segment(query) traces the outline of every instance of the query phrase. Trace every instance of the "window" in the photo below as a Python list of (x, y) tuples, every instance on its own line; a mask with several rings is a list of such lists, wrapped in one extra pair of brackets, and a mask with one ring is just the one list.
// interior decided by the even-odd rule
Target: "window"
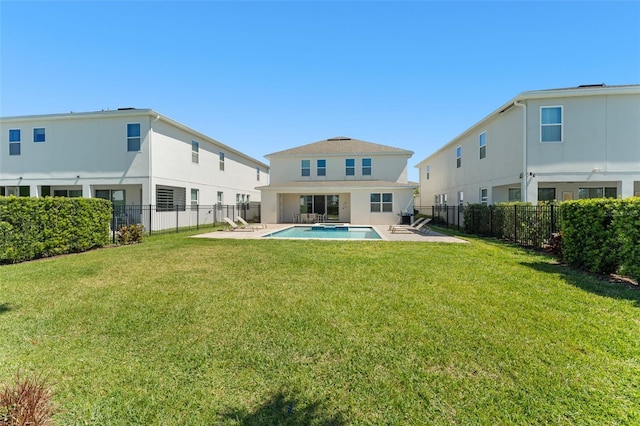
[(486, 188), (481, 188), (480, 191), (480, 203), (484, 205), (487, 205), (488, 203), (488, 189)]
[(21, 153), (21, 133), (20, 129), (9, 129), (9, 155), (14, 155), (19, 156)]
[(219, 169), (220, 171), (224, 171), (225, 169), (225, 155), (223, 152), (219, 152)]
[(199, 203), (199, 190), (197, 189), (192, 188), (191, 191), (191, 207), (197, 207)]
[(372, 172), (372, 162), (371, 158), (363, 158), (362, 161), (362, 175), (365, 176), (371, 176)]
[(217, 203), (221, 205), (223, 204), (224, 198), (224, 193), (219, 191), (218, 193), (217, 191)]
[(41, 186), (40, 189), (40, 196), (42, 197), (51, 196), (51, 187), (49, 186)]
[(301, 176), (310, 176), (310, 160), (301, 160)]
[(6, 196), (27, 197), (31, 196), (30, 195), (30, 186), (19, 186), (15, 187), (6, 187)]
[(78, 198), (82, 197), (82, 190), (68, 190), (65, 189), (61, 190), (54, 190), (53, 192), (53, 196), (56, 197), (61, 197)]
[(34, 128), (33, 131), (33, 141), (36, 142), (45, 142), (45, 128)]
[(199, 163), (199, 142), (195, 141), (192, 141), (192, 162), (195, 163)]
[(393, 193), (370, 193), (370, 212), (393, 212)]
[(257, 181), (260, 181), (260, 167), (257, 167), (256, 170), (256, 177)]
[(556, 198), (556, 189), (554, 188), (538, 188), (538, 201), (554, 201)]
[(462, 151), (460, 146), (459, 145), (456, 149), (456, 167), (459, 168), (461, 167)]
[(346, 159), (345, 162), (345, 172), (346, 176), (354, 176), (355, 174), (355, 159)]
[(156, 211), (174, 211), (176, 210), (185, 211), (186, 193), (186, 188), (163, 186), (158, 185), (156, 188)]
[(521, 201), (521, 188), (509, 188), (508, 191), (508, 201), (511, 202), (517, 202)]
[(463, 191), (458, 191), (458, 204), (459, 206), (463, 206), (464, 202), (464, 195)]
[(429, 180), (430, 178), (430, 165), (427, 165), (425, 169), (426, 175), (426, 180)]
[(132, 152), (139, 152), (141, 147), (141, 132), (139, 123), (128, 123), (127, 126), (127, 151)]
[(596, 198), (617, 198), (617, 187), (598, 187), (596, 188), (579, 188), (579, 199)]
[(313, 196), (309, 195), (303, 195), (301, 196), (300, 197), (300, 213), (312, 213), (313, 211)]
[(326, 160), (322, 159), (318, 159), (317, 162), (317, 176), (326, 176)]
[(541, 107), (540, 110), (541, 123), (540, 134), (540, 142), (562, 142), (562, 119), (563, 111), (561, 106), (556, 106), (554, 107)]
[(479, 135), (479, 158), (483, 160), (486, 156), (486, 132), (484, 132)]

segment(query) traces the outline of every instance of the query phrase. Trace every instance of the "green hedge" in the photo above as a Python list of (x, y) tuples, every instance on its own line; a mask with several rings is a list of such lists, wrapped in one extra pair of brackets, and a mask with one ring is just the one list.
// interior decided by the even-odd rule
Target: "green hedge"
[(109, 244), (109, 225), (111, 217), (111, 203), (105, 200), (97, 199), (47, 197), (39, 198), (16, 197), (0, 197), (0, 263), (12, 263), (61, 254), (84, 251)]
[(636, 280), (640, 280), (640, 198), (635, 197), (622, 200), (610, 199), (594, 199), (569, 201), (562, 204), (562, 221), (563, 259), (570, 265), (588, 270), (592, 272), (606, 274), (618, 272)]

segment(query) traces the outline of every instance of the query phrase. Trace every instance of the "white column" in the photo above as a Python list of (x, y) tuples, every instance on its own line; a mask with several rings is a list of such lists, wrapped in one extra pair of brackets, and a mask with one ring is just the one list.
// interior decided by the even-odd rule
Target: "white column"
[(83, 198), (92, 198), (91, 185), (88, 183), (83, 183), (82, 188)]
[(631, 177), (623, 179), (622, 178), (619, 197), (617, 198), (622, 198), (622, 199), (634, 196), (634, 181)]
[(537, 206), (538, 186), (538, 181), (533, 177), (529, 176), (525, 176), (522, 178), (526, 180), (526, 201), (531, 203)]

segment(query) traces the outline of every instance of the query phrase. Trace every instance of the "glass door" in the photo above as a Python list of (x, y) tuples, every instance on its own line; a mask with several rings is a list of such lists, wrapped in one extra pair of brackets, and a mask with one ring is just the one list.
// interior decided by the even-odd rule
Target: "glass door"
[(326, 207), (327, 221), (339, 221), (340, 216), (339, 215), (339, 195), (326, 195)]

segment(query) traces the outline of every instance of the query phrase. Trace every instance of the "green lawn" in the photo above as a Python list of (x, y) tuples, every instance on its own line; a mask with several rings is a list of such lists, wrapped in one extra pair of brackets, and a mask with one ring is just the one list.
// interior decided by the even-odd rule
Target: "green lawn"
[(493, 242), (471, 239), (471, 244), (447, 244), (344, 241), (253, 241), (192, 239), (182, 234), (150, 237), (143, 244), (0, 267), (0, 383), (10, 380), (18, 370), (45, 374), (54, 385), (57, 424), (141, 425), (278, 424), (640, 424), (640, 291), (603, 282), (552, 263), (552, 258)]

